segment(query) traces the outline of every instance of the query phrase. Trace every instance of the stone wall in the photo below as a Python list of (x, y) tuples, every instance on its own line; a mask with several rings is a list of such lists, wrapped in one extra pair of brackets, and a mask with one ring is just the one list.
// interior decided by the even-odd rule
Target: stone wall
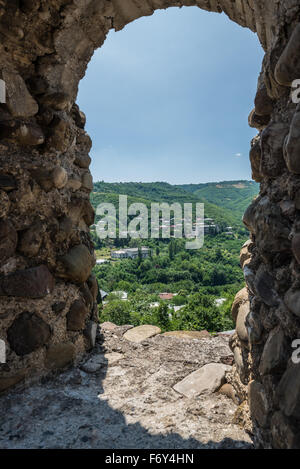
[(231, 344), (236, 360), (236, 369), (232, 380), (244, 402), (240, 409), (240, 420), (246, 422), (249, 411), (257, 446), (299, 448), (300, 390), (300, 371), (291, 361), (293, 340), (298, 338), (300, 325), (300, 166), (298, 160), (298, 130), (300, 110), (290, 99), (290, 86), (293, 79), (300, 78), (300, 60), (297, 54), (300, 44), (300, 0), (0, 0), (0, 70), (7, 87), (7, 103), (0, 105), (0, 258), (1, 262), (0, 291), (0, 337), (5, 339), (7, 346), (7, 364), (0, 366), (0, 392), (21, 381), (64, 366), (93, 345), (97, 318), (96, 296), (98, 288), (91, 272), (94, 262), (93, 247), (88, 233), (94, 214), (88, 198), (92, 187), (92, 179), (89, 171), (91, 140), (84, 130), (85, 118), (75, 103), (79, 82), (95, 49), (101, 46), (111, 28), (119, 30), (133, 20), (171, 6), (196, 5), (203, 9), (220, 13), (224, 11), (233, 21), (257, 33), (265, 53), (254, 109), (249, 118), (249, 124), (260, 132), (251, 144), (250, 156), (254, 180), (261, 182), (261, 193), (245, 213), (244, 221), (251, 233), (251, 240), (242, 248), (241, 261), (248, 287), (238, 295), (232, 311), (237, 322), (237, 333)]

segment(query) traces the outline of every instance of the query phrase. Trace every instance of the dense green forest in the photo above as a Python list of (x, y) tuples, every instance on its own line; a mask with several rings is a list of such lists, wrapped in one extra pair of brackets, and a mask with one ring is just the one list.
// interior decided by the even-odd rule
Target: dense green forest
[[(94, 232), (92, 232), (98, 259), (107, 259), (107, 263), (96, 265), (94, 271), (98, 279), (101, 289), (109, 293), (100, 309), (101, 321), (108, 320), (118, 324), (149, 324), (158, 325), (163, 331), (174, 330), (201, 330), (206, 329), (210, 332), (232, 329), (234, 325), (230, 313), (232, 302), (237, 291), (244, 286), (243, 274), (239, 264), (239, 252), (243, 243), (248, 239), (248, 233), (241, 221), (244, 210), (253, 197), (258, 193), (258, 184), (246, 181), (233, 181), (233, 182), (192, 185), (188, 186), (175, 186), (165, 183), (95, 183), (91, 199), (94, 207), (103, 202), (112, 202), (117, 208), (119, 195), (128, 195), (128, 204), (141, 202), (150, 207), (151, 202), (165, 202), (171, 203), (205, 202), (205, 216), (213, 219), (222, 229), (220, 233), (215, 235), (206, 235), (203, 248), (196, 250), (186, 250), (184, 239), (110, 240), (99, 240)], [(150, 255), (146, 258), (111, 260), (109, 251), (122, 247), (139, 247), (145, 246), (150, 249)], [(167, 301), (160, 298), (159, 293), (168, 292), (176, 295)], [(121, 300), (116, 291), (127, 292), (127, 300)], [(233, 235), (229, 236), (225, 231), (227, 226), (232, 226)]]

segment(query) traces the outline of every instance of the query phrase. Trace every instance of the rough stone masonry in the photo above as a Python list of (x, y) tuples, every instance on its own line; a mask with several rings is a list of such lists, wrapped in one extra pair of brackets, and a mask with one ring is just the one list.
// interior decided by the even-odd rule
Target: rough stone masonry
[(0, 0), (0, 78), (6, 82), (7, 102), (0, 105), (0, 302), (0, 336), (7, 344), (7, 363), (0, 365), (0, 392), (4, 391), (18, 383), (63, 367), (94, 345), (97, 320), (96, 296), (98, 287), (91, 272), (94, 262), (93, 248), (89, 235), (89, 226), (93, 223), (94, 213), (89, 201), (93, 181), (89, 171), (91, 140), (84, 130), (85, 117), (75, 103), (78, 85), (95, 50), (103, 44), (109, 29), (120, 30), (127, 24), (160, 8), (195, 5), (206, 10), (227, 14), (231, 20), (257, 33), (265, 53), (254, 107), (248, 123), (259, 131), (251, 146), (250, 156), (254, 179), (261, 183), (260, 194), (245, 213), (244, 221), (251, 233), (251, 240), (242, 248), (241, 260), (248, 288), (238, 294), (233, 309), (238, 328), (231, 344), (236, 363), (232, 381), (242, 399), (241, 417), (249, 408), (257, 447), (300, 448), (300, 368), (292, 362), (292, 341), (300, 335), (300, 108), (291, 101), (291, 82), (300, 78), (300, 0)]

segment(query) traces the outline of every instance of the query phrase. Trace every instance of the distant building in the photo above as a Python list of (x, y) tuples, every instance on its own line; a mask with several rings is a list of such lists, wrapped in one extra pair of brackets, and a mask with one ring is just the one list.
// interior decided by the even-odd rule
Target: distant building
[(220, 299), (216, 299), (215, 302), (216, 306), (218, 306), (218, 307), (223, 305), (223, 303), (224, 303), (228, 300), (225, 298), (218, 298)]
[(173, 299), (174, 295), (173, 293), (160, 293), (159, 295), (160, 299), (165, 300), (171, 300)]
[(101, 265), (102, 264), (107, 263), (110, 261), (107, 259), (97, 259), (96, 262), (97, 265)]
[(225, 235), (229, 237), (233, 237), (234, 239), (235, 236), (233, 232), (227, 231), (223, 233)]
[(111, 294), (116, 296), (121, 300), (126, 300), (128, 299), (128, 295), (127, 292), (123, 291), (115, 291), (111, 292)]
[(151, 308), (156, 308), (160, 306), (160, 303), (158, 302), (152, 302), (154, 303), (150, 303), (149, 306)]
[[(114, 259), (118, 259), (129, 258), (134, 259), (138, 258), (139, 254), (139, 248), (128, 248), (120, 250), (111, 252), (111, 258)], [(150, 252), (149, 248), (143, 247), (141, 249), (141, 254), (142, 258), (146, 258), (149, 257)]]
[(187, 305), (182, 305), (180, 306), (174, 306), (174, 312), (178, 312)]

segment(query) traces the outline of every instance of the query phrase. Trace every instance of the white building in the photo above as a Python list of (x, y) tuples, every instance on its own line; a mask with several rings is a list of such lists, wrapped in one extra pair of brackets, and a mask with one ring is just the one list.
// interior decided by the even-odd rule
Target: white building
[(106, 263), (111, 262), (107, 259), (97, 259), (96, 262), (97, 265), (105, 264)]
[(116, 296), (121, 300), (126, 300), (128, 299), (128, 295), (127, 292), (123, 291), (115, 291), (111, 292), (111, 294)]
[[(125, 249), (111, 252), (111, 256), (113, 259), (117, 259), (128, 258), (134, 259), (138, 258), (139, 254), (139, 249), (137, 248), (127, 248)], [(141, 249), (141, 254), (142, 258), (146, 258), (149, 256), (149, 252), (150, 252), (149, 248), (143, 247)]]

